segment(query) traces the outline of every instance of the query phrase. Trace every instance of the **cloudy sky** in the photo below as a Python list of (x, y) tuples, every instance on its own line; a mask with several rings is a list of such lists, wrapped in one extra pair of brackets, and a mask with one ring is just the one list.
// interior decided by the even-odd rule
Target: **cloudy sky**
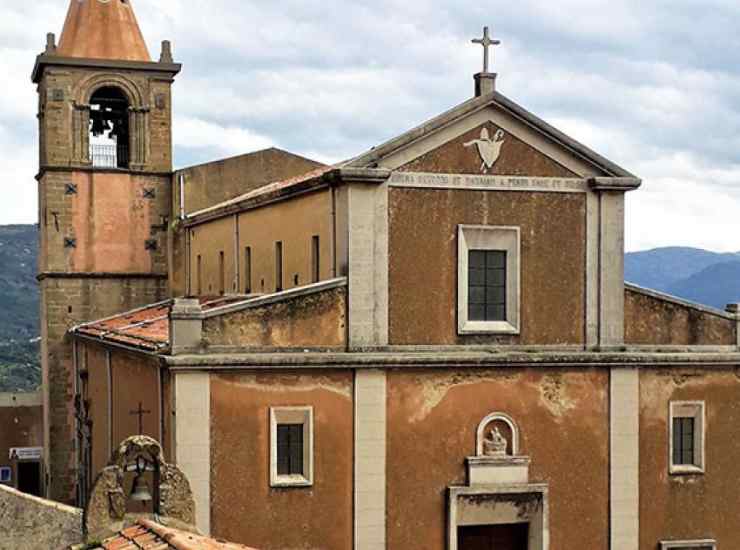
[[(176, 58), (185, 68), (176, 83), (174, 131), (177, 167), (274, 145), (325, 161), (337, 161), (354, 155), (471, 97), (473, 90), (472, 74), (481, 68), (481, 51), (468, 42), (488, 23), (504, 44), (497, 49), (494, 66), (499, 74), (499, 91), (644, 179), (644, 187), (628, 198), (627, 245), (630, 251), (670, 245), (696, 246), (719, 251), (740, 251), (740, 65), (736, 60), (740, 45), (740, 3), (735, 0), (521, 0), (517, 2), (454, 0), (136, 0), (133, 5), (153, 56), (157, 56), (162, 38), (173, 40)], [(0, 204), (0, 224), (36, 222), (36, 191), (33, 176), (37, 172), (36, 95), (29, 78), (35, 55), (43, 48), (46, 32), (60, 32), (69, 0), (0, 1), (0, 70), (5, 98), (0, 103), (0, 167), (6, 192)]]

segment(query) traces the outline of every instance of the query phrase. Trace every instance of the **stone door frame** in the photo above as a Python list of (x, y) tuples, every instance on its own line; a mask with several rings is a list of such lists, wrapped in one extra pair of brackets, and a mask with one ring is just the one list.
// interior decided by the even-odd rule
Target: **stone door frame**
[[(469, 487), (453, 486), (448, 488), (448, 541), (447, 550), (458, 550), (458, 527), (482, 525), (498, 525), (516, 523), (528, 523), (530, 528), (528, 550), (549, 550), (549, 517), (548, 486), (544, 484), (510, 484)], [(481, 504), (493, 503), (493, 505), (480, 506), (472, 502), (466, 506), (460, 503), (465, 500), (477, 501)]]

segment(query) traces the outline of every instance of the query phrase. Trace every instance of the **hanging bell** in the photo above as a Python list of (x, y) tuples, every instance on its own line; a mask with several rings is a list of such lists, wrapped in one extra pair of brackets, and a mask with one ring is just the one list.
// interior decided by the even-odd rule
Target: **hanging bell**
[(149, 502), (152, 500), (152, 496), (149, 490), (148, 484), (144, 478), (142, 472), (138, 472), (135, 478), (132, 489), (131, 496), (131, 500), (136, 501), (145, 502)]

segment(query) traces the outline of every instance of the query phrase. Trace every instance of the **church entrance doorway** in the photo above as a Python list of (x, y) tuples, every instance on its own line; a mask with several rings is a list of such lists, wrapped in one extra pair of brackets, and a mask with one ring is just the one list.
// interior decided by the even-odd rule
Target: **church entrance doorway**
[(458, 527), (458, 550), (529, 550), (529, 524), (521, 523), (517, 524), (491, 525)]
[(25, 493), (37, 496), (41, 496), (41, 469), (40, 462), (36, 461), (24, 461), (17, 463), (17, 476), (18, 490)]

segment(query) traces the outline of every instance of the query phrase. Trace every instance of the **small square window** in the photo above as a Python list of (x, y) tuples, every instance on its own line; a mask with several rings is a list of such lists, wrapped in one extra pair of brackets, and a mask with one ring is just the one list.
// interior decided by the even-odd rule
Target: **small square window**
[(705, 406), (703, 402), (670, 402), (670, 420), (669, 424), (670, 436), (670, 474), (700, 474), (705, 472)]
[(12, 469), (9, 467), (0, 467), (0, 483), (8, 484), (11, 483), (12, 479)]
[(270, 411), (270, 435), (271, 443), (270, 486), (275, 487), (304, 487), (313, 485), (313, 407), (272, 407)]

